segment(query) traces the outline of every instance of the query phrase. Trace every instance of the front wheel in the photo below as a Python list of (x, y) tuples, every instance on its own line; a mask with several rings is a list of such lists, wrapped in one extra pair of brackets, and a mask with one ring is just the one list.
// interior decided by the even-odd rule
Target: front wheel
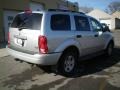
[(77, 61), (78, 57), (77, 58), (77, 53), (76, 53), (73, 51), (68, 51), (64, 53), (61, 58), (59, 64), (58, 62), (59, 66), (58, 64), (58, 70), (63, 74), (66, 76), (72, 76), (74, 73), (76, 69), (77, 65)]
[(106, 56), (111, 56), (113, 51), (113, 43), (109, 43), (106, 50)]

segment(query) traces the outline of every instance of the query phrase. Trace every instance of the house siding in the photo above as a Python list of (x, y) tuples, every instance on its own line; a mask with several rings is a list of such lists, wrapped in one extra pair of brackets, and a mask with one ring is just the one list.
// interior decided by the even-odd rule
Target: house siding
[[(108, 24), (110, 29), (113, 31), (116, 29), (119, 29), (120, 27), (120, 12), (118, 11), (115, 12), (111, 15), (108, 14), (101, 10), (97, 9), (94, 10), (87, 14), (95, 18), (100, 21), (104, 20), (105, 21), (106, 20), (106, 24)], [(110, 20), (110, 26), (109, 23), (107, 21)]]

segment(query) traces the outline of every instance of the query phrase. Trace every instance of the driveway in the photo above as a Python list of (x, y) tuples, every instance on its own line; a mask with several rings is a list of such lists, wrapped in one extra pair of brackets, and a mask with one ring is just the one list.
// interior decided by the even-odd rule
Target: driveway
[[(116, 48), (115, 46), (114, 52), (112, 56), (108, 58), (106, 58), (103, 56), (101, 56), (84, 61), (80, 63), (75, 75), (74, 76), (70, 78), (62, 76), (50, 71), (47, 69), (42, 69), (38, 67), (34, 66), (32, 68), (29, 64), (25, 63), (22, 63), (14, 60), (11, 56), (7, 55), (0, 57), (0, 90), (120, 90), (120, 31), (116, 31), (113, 33), (115, 37), (115, 42)], [(2, 53), (1, 51), (0, 53)]]

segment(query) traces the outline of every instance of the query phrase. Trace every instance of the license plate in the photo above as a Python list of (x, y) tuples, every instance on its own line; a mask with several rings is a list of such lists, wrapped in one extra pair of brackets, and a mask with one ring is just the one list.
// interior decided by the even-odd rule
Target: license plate
[(22, 45), (23, 41), (21, 39), (17, 39), (17, 43), (21, 45)]

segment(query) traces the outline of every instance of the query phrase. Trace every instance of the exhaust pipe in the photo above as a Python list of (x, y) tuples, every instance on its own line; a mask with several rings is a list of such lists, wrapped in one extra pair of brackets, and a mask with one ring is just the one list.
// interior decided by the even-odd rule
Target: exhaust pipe
[(23, 63), (23, 61), (21, 61), (21, 60), (16, 58), (15, 60), (21, 63)]

